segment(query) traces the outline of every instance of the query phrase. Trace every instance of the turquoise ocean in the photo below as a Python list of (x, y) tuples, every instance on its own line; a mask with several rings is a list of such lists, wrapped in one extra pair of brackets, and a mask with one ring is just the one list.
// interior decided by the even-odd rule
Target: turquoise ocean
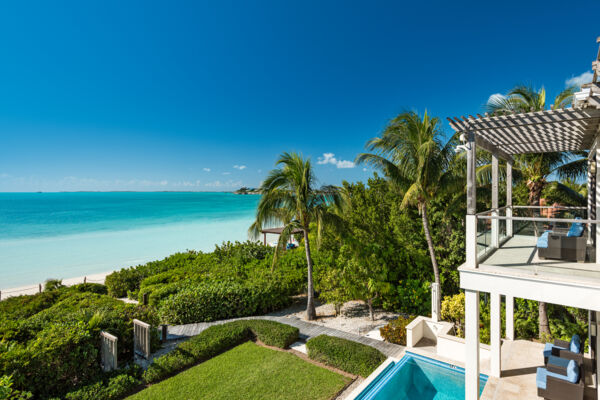
[(248, 239), (247, 230), (252, 222), (259, 196), (253, 195), (237, 195), (230, 193), (180, 192), (83, 192), (79, 193), (0, 193), (0, 289), (34, 285), (49, 278), (63, 279), (105, 272), (163, 258), (176, 252), (189, 250), (212, 251), (215, 245), (227, 241), (244, 241)]

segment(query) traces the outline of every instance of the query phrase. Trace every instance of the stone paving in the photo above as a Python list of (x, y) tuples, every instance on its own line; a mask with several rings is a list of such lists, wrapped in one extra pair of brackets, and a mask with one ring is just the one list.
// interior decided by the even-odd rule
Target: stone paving
[(212, 322), (208, 322), (169, 326), (168, 329), (168, 340), (180, 339), (197, 335), (212, 325), (222, 324), (233, 321), (243, 319), (261, 319), (270, 320), (290, 325), (298, 328), (300, 338), (305, 341), (311, 338), (322, 334), (342, 338), (364, 344), (375, 348), (379, 350), (388, 357), (396, 357), (404, 351), (405, 347), (398, 345), (381, 341), (351, 333), (314, 324), (295, 317), (275, 316), (257, 316), (253, 317), (231, 319)]

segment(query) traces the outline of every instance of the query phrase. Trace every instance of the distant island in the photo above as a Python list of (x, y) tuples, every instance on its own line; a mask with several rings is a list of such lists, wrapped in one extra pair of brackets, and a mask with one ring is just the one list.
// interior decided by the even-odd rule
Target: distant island
[(249, 194), (261, 194), (260, 189), (256, 188), (253, 188), (243, 187), (233, 192), (236, 194), (248, 195)]

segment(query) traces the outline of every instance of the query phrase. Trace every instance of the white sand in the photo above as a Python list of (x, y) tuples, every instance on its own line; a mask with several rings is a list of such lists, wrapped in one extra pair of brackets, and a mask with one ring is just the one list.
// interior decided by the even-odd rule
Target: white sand
[[(0, 292), (0, 299), (5, 299), (9, 297), (24, 295), (31, 295), (40, 292), (40, 283), (43, 291), (44, 284), (43, 282), (39, 283), (39, 284), (6, 289), (2, 289)], [(85, 282), (92, 283), (99, 283), (104, 284), (106, 276), (110, 274), (115, 271), (110, 271), (102, 273), (94, 274), (72, 278), (63, 279), (62, 281), (63, 285), (70, 286), (83, 283), (85, 278)]]

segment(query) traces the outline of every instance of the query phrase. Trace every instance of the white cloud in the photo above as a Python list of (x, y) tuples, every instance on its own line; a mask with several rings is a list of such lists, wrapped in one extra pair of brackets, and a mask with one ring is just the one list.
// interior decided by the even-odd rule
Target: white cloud
[(232, 173), (230, 172), (223, 172), (222, 175), (229, 175)]
[(329, 164), (336, 165), (337, 168), (354, 168), (355, 166), (354, 162), (347, 160), (339, 160), (336, 158), (334, 153), (323, 153), (323, 156), (318, 158), (317, 164)]
[(168, 181), (166, 180), (162, 180), (161, 182), (160, 180), (160, 185), (162, 186), (166, 186), (168, 183)]
[(208, 172), (212, 171), (211, 170), (210, 168), (203, 168), (203, 171)]
[(10, 178), (11, 176), (10, 174), (6, 173), (0, 173), (0, 178), (6, 179), (4, 178)]
[(363, 168), (363, 171), (366, 172), (367, 170), (367, 168)]
[(219, 180), (214, 181), (206, 183), (204, 186), (209, 187), (230, 188), (238, 188), (242, 186), (242, 181), (238, 181), (228, 180), (224, 182)]
[(583, 84), (591, 82), (593, 77), (593, 73), (588, 71), (585, 72), (577, 76), (573, 76), (565, 81), (565, 85), (568, 86), (574, 86), (581, 87)]
[(241, 170), (243, 170), (247, 168), (245, 165), (234, 165), (233, 168)]

